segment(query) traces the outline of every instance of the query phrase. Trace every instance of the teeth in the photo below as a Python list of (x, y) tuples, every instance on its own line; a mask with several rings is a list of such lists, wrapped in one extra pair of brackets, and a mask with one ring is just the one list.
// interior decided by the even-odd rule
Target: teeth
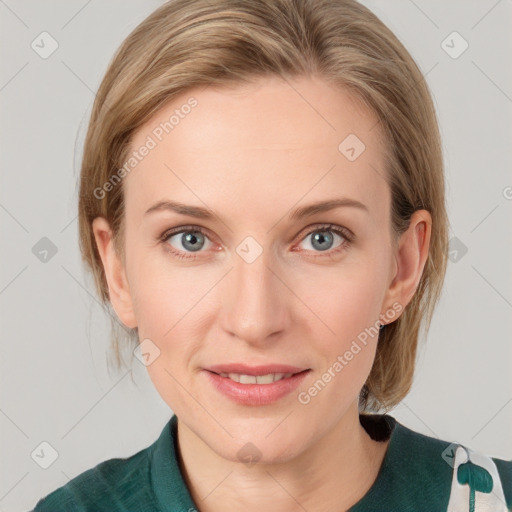
[(256, 376), (256, 380), (257, 384), (270, 384), (276, 380), (281, 380), (277, 377), (283, 374), (266, 374), (268, 375)]
[[(240, 374), (242, 375), (238, 375), (238, 382), (240, 382), (242, 384), (256, 384), (257, 382), (257, 378), (256, 376), (252, 376), (246, 375)], [(232, 373), (231, 375), (230, 373), (230, 379), (231, 377)]]
[(229, 373), (220, 373), (221, 377), (229, 378), (234, 381), (243, 384), (270, 384), (277, 381), (282, 379), (291, 377), (294, 373), (281, 373), (269, 374), (258, 376), (247, 375), (243, 374)]

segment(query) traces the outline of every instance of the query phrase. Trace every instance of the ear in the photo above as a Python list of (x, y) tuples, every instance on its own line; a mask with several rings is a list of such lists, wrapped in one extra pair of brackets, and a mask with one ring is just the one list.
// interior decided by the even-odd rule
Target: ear
[(137, 327), (128, 282), (123, 264), (114, 247), (110, 226), (107, 220), (101, 217), (97, 217), (92, 221), (92, 226), (96, 242), (106, 276), (109, 292), (110, 301), (118, 317), (127, 327), (132, 328)]
[[(426, 210), (417, 210), (412, 215), (408, 229), (400, 236), (397, 252), (394, 256), (396, 271), (387, 291), (384, 303), (388, 310), (394, 302), (400, 303), (404, 309), (413, 297), (421, 278), (428, 255), (431, 235), (432, 219), (430, 213)], [(381, 313), (384, 315), (386, 310)]]

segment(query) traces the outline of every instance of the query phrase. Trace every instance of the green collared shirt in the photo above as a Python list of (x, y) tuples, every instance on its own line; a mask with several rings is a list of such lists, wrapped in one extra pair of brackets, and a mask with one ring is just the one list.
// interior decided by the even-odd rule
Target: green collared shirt
[[(512, 510), (512, 462), (475, 453), (461, 445), (426, 436), (407, 428), (390, 415), (360, 415), (361, 423), (373, 439), (383, 440), (391, 436), (387, 451), (375, 482), (361, 500), (351, 508), (350, 512), (449, 512), (453, 511), (498, 512)], [(158, 439), (148, 447), (127, 458), (109, 459), (82, 473), (38, 502), (32, 512), (196, 512), (201, 510), (201, 504), (193, 501), (180, 469), (177, 457), (177, 416), (173, 415), (163, 429)]]

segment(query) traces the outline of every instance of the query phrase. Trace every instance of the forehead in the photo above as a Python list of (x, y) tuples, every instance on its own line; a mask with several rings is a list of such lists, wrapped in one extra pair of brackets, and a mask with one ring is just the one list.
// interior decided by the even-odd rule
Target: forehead
[(130, 148), (136, 151), (144, 146), (150, 147), (125, 179), (126, 208), (140, 215), (156, 201), (169, 198), (202, 206), (209, 205), (215, 210), (227, 205), (242, 205), (259, 209), (278, 204), (290, 207), (303, 198), (303, 203), (337, 196), (348, 196), (368, 204), (369, 210), (379, 208), (378, 202), (385, 199), (384, 143), (377, 117), (352, 95), (317, 78), (285, 80), (276, 77), (258, 79), (254, 83), (229, 88), (211, 86), (191, 89), (172, 99), (135, 133)]

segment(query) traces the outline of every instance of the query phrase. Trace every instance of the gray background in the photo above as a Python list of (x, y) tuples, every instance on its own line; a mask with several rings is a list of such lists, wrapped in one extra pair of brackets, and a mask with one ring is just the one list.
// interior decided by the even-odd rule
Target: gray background
[[(78, 172), (84, 135), (95, 91), (117, 46), (141, 20), (163, 2), (155, 0), (76, 0), (30, 1), (0, 0), (1, 46), (0, 96), (1, 116), (1, 157), (0, 222), (1, 229), (0, 302), (2, 339), (0, 417), (1, 438), (0, 511), (28, 511), (38, 499), (85, 470), (108, 458), (128, 456), (154, 442), (171, 413), (152, 385), (143, 365), (134, 361), (134, 383), (125, 369), (118, 375), (108, 370), (109, 321), (96, 299), (91, 278), (83, 272), (78, 249), (76, 212)], [(444, 292), (425, 345), (421, 345), (413, 390), (391, 414), (407, 426), (428, 435), (459, 442), (490, 455), (512, 460), (512, 272), (512, 239), (510, 227), (512, 212), (512, 72), (509, 64), (512, 53), (512, 0), (364, 1), (402, 40), (425, 74), (435, 99), (444, 144), (452, 252)], [(30, 45), (45, 30), (59, 43), (56, 51), (44, 60)], [(45, 440), (59, 453), (55, 462), (45, 470), (30, 456)], [(44, 236), (58, 249), (43, 262), (32, 251)], [(462, 41), (449, 35), (456, 30), (470, 45), (457, 59), (445, 52), (447, 43), (458, 54)]]

